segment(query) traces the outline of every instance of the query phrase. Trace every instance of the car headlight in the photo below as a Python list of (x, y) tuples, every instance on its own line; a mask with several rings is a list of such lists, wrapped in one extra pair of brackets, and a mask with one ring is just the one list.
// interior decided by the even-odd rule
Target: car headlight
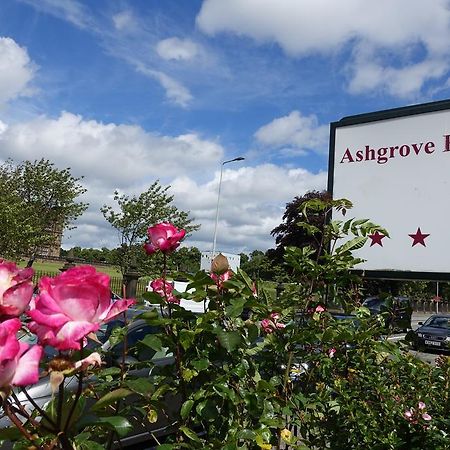
[(421, 333), (417, 333), (417, 335), (419, 338), (423, 338), (423, 334)]

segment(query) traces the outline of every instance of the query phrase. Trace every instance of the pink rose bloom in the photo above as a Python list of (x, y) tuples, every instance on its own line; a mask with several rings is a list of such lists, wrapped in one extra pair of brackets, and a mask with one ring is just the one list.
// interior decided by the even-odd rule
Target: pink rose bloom
[(149, 227), (147, 232), (150, 242), (145, 244), (144, 247), (145, 251), (150, 255), (160, 250), (164, 253), (169, 253), (174, 251), (180, 244), (181, 240), (185, 237), (186, 231), (182, 229), (178, 230), (175, 226), (167, 222), (163, 222), (155, 225), (153, 227)]
[(15, 263), (6, 261), (0, 259), (0, 320), (7, 318), (16, 317), (22, 314), (28, 306), (32, 297), (33, 289), (32, 277), (34, 272), (32, 268), (23, 269), (19, 269)]
[(97, 331), (102, 323), (109, 321), (135, 303), (135, 300), (127, 299), (111, 302), (109, 283), (110, 279), (108, 275), (96, 271), (94, 267), (85, 265), (72, 268), (53, 278), (47, 277), (40, 278), (39, 287), (40, 293), (32, 303), (31, 308), (27, 313), (32, 319), (28, 328), (38, 336), (40, 343), (52, 346), (59, 350), (81, 349), (80, 343), (89, 333)]
[(413, 417), (413, 411), (411, 409), (404, 411), (404, 415), (407, 420), (411, 420)]
[(163, 279), (157, 279), (152, 281), (150, 285), (153, 291), (162, 297), (164, 297), (167, 295), (171, 294), (174, 288), (172, 284), (168, 282)]
[(173, 295), (173, 290), (174, 288), (172, 284), (162, 279), (157, 279), (152, 281), (150, 285), (153, 291), (170, 303), (179, 304), (181, 300)]
[(280, 318), (280, 314), (277, 312), (273, 312), (270, 314), (270, 318), (275, 321), (276, 321)]
[(0, 324), (0, 388), (11, 386), (24, 386), (36, 383), (39, 379), (39, 364), (43, 350), (41, 346), (35, 345), (30, 347), (29, 345), (18, 341), (16, 335), (17, 331), (21, 328), (21, 323), (19, 319), (15, 318), (7, 320)]
[(426, 404), (424, 402), (420, 401), (418, 404), (419, 411), (420, 410), (424, 410), (426, 408)]
[(426, 421), (431, 421), (432, 419), (432, 418), (429, 414), (425, 413), (423, 415), (422, 413), (422, 418)]
[(321, 305), (319, 305), (315, 308), (315, 312), (317, 313), (320, 313), (325, 311), (325, 307), (324, 309)]
[(230, 270), (229, 270), (224, 273), (219, 275), (218, 275), (214, 273), (210, 273), (210, 276), (215, 282), (218, 286), (220, 288), (222, 288), (224, 282), (230, 280), (233, 274), (234, 273)]
[(328, 350), (328, 356), (331, 358), (333, 358), (337, 350), (335, 349), (337, 348), (332, 348)]
[(268, 319), (263, 319), (261, 322), (261, 326), (264, 332), (268, 333), (269, 334), (273, 332), (274, 330), (272, 321)]

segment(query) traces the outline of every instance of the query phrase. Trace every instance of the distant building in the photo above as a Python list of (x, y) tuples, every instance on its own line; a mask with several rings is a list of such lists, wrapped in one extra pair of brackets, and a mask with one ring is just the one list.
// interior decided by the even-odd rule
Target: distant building
[(36, 254), (40, 256), (51, 257), (60, 257), (61, 242), (62, 244), (63, 229), (60, 224), (54, 224), (46, 230), (51, 232), (52, 236), (52, 240), (47, 244), (40, 247), (36, 250)]

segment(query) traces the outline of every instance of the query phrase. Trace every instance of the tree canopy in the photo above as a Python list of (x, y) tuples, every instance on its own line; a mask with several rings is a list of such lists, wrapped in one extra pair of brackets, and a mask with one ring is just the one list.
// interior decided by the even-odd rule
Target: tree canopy
[(178, 209), (173, 203), (173, 196), (168, 193), (170, 186), (163, 187), (157, 180), (143, 193), (131, 196), (114, 191), (114, 201), (117, 202), (116, 208), (110, 205), (104, 205), (101, 210), (105, 218), (118, 233), (121, 250), (119, 254), (119, 266), (124, 273), (129, 266), (142, 258), (141, 244), (145, 241), (148, 227), (160, 222), (170, 222), (178, 228), (183, 228), (188, 233), (197, 230), (199, 226), (192, 223), (193, 219), (189, 217), (189, 213)]
[[(283, 222), (271, 231), (271, 235), (275, 237), (276, 247), (275, 251), (270, 253), (272, 258), (279, 262), (283, 261), (284, 252), (284, 248), (291, 246), (302, 247), (309, 245), (315, 249), (317, 242), (317, 236), (312, 235), (304, 228), (297, 225), (304, 219), (301, 209), (305, 202), (315, 199), (327, 201), (332, 199), (330, 195), (327, 191), (311, 191), (302, 196), (297, 196), (290, 202), (286, 204), (286, 208), (282, 218)], [(325, 222), (323, 209), (316, 212), (310, 212), (308, 215), (308, 223), (322, 230)]]
[(32, 161), (24, 161), (16, 165), (10, 160), (0, 165), (0, 233), (2, 237), (0, 241), (0, 256), (9, 257), (34, 253), (55, 241), (55, 234), (60, 234), (67, 228), (84, 212), (88, 205), (75, 199), (86, 191), (80, 183), (80, 178), (73, 177), (70, 172), (70, 168), (59, 169), (52, 163), (45, 159)]

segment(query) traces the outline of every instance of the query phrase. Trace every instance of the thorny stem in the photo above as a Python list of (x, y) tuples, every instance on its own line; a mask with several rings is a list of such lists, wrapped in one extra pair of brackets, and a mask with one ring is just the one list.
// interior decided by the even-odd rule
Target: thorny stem
[(24, 417), (26, 420), (30, 421), (31, 424), (37, 428), (37, 427), (41, 426), (46, 429), (46, 430), (51, 432), (55, 431), (50, 428), (42, 424), (43, 423), (39, 424), (26, 410), (15, 393), (11, 391), (11, 396), (14, 400), (15, 404), (11, 405), (17, 413)]
[[(73, 415), (82, 392), (82, 386), (83, 374), (82, 369), (79, 374), (77, 391), (75, 395), (74, 401), (72, 405), (66, 422), (64, 426), (64, 432), (66, 432), (68, 428)], [(83, 341), (81, 338), (80, 343), (80, 359), (82, 360), (84, 355), (83, 354)]]
[(58, 390), (58, 394), (57, 415), (57, 429), (61, 431), (62, 413), (63, 408), (64, 392), (64, 379), (59, 386)]
[(56, 424), (54, 420), (38, 405), (28, 393), (26, 389), (22, 387), (22, 391), (27, 398), (27, 399), (39, 413), (42, 417), (46, 419), (54, 428), (56, 428)]
[(2, 405), (3, 409), (8, 417), (14, 424), (24, 437), (28, 439), (28, 440), (32, 442), (34, 441), (33, 437), (25, 428), (17, 416), (11, 411), (11, 407), (10, 403), (6, 400), (5, 400)]

